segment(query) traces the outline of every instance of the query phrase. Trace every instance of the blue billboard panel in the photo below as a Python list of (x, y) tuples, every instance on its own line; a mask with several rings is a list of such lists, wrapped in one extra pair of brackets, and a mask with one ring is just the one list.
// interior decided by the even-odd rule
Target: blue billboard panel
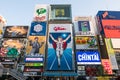
[(88, 64), (86, 65), (91, 64), (101, 64), (100, 55), (101, 54), (97, 51), (77, 51), (76, 54), (76, 58), (78, 66), (80, 64)]
[(119, 20), (120, 18), (120, 11), (99, 11), (97, 14), (98, 17), (99, 15), (100, 19), (112, 19), (117, 20), (115, 19)]
[(73, 66), (74, 66), (73, 60), (74, 60), (72, 52), (72, 34), (71, 29), (72, 31), (72, 26), (69, 24), (51, 24), (49, 27), (49, 31), (50, 29), (49, 33), (48, 42), (49, 42), (48, 46), (47, 55), (46, 62), (47, 60), (46, 65), (46, 69), (50, 71), (64, 71), (68, 70), (66, 71), (74, 70)]
[(30, 35), (37, 36), (45, 36), (46, 34), (46, 26), (47, 28), (46, 24), (47, 26), (46, 22), (32, 22), (31, 24)]

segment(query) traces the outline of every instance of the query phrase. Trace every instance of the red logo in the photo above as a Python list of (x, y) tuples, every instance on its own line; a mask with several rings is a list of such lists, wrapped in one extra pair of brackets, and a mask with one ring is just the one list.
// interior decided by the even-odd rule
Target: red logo
[(56, 31), (61, 30), (66, 30), (66, 28), (60, 27), (54, 27), (55, 32)]
[(39, 17), (37, 16), (33, 19), (36, 21), (44, 21), (45, 20), (45, 16)]

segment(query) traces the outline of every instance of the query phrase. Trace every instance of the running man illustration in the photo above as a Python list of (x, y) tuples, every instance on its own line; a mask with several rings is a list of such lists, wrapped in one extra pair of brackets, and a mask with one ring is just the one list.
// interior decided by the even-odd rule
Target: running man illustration
[(39, 49), (43, 46), (44, 42), (38, 42), (38, 37), (35, 37), (34, 39), (35, 41), (34, 42), (30, 41), (30, 46), (32, 46), (32, 51), (31, 49), (30, 54), (34, 54), (35, 55), (39, 53)]
[[(62, 56), (63, 52), (66, 48), (67, 45), (65, 45), (67, 41), (71, 36), (70, 34), (66, 39), (62, 40), (64, 39), (60, 36), (56, 39), (55, 40), (51, 34), (50, 33), (50, 38), (56, 43), (56, 47), (55, 51), (56, 49), (56, 54), (58, 62), (58, 67), (60, 67), (61, 63), (60, 65), (60, 60)], [(53, 46), (55, 49), (54, 45)]]

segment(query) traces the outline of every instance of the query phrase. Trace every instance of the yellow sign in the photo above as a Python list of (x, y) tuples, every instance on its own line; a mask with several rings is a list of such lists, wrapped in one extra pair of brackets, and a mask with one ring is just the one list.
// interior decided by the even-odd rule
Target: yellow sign
[(98, 77), (98, 80), (109, 80), (110, 77), (106, 77), (100, 76), (102, 77)]
[(65, 13), (64, 9), (55, 9), (55, 16), (58, 17), (64, 17)]

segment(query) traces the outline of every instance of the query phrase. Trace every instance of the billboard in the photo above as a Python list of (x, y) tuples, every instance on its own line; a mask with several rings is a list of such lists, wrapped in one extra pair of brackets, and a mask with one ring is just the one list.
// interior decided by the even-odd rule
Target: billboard
[(71, 15), (72, 17), (71, 12), (71, 5), (50, 5), (50, 9), (51, 7), (50, 11), (50, 15), (49, 16), (50, 20), (67, 20), (71, 21), (72, 19)]
[(116, 49), (120, 49), (120, 44), (118, 44), (120, 41), (120, 39), (118, 38), (111, 38), (111, 40), (112, 48)]
[(72, 40), (72, 24), (49, 24), (49, 30), (48, 43), (48, 47), (46, 61), (46, 70), (51, 71), (69, 71), (74, 70), (73, 65), (74, 67), (74, 62), (73, 64), (74, 59), (73, 55), (72, 46), (73, 41)]
[(75, 39), (76, 45), (76, 49), (92, 49), (93, 50), (94, 49), (98, 49), (98, 45), (97, 38), (96, 36), (76, 36)]
[(34, 17), (33, 21), (47, 21), (48, 19), (48, 6), (46, 5), (36, 5), (35, 8), (34, 13)]
[(3, 36), (5, 38), (26, 38), (27, 36), (28, 30), (28, 26), (6, 26)]
[(21, 53), (25, 51), (26, 41), (25, 39), (4, 39), (2, 45), (3, 47), (0, 48), (0, 56), (3, 57), (16, 57)]
[(120, 38), (120, 34), (119, 36), (120, 32), (120, 20), (102, 20), (102, 24), (106, 38)]
[(112, 74), (112, 69), (111, 64), (109, 60), (110, 59), (102, 59), (101, 61), (104, 68), (104, 73), (107, 74)]
[[(112, 48), (111, 39), (105, 39), (106, 47), (107, 47), (107, 51), (109, 56), (109, 61), (110, 59), (111, 65), (113, 70), (118, 70), (118, 65), (116, 60), (115, 53), (114, 49)], [(116, 46), (118, 44), (117, 42)]]
[(39, 56), (44, 55), (45, 51), (45, 49), (46, 37), (44, 36), (29, 36), (28, 39), (27, 48), (26, 46), (26, 51), (27, 55), (33, 56), (37, 56), (35, 57)]
[(81, 64), (85, 65), (88, 64), (86, 65), (90, 64), (94, 65), (97, 64), (101, 64), (100, 55), (101, 54), (97, 51), (78, 51), (76, 52), (76, 56), (77, 64), (80, 65)]
[(76, 19), (76, 21), (74, 23), (75, 28), (74, 26), (75, 31), (75, 35), (93, 35), (97, 34), (96, 29), (97, 31), (96, 27), (94, 19), (93, 19), (90, 17), (76, 17), (79, 19)]
[(111, 20), (109, 19), (115, 20), (119, 20), (120, 18), (120, 14), (119, 16), (120, 12), (120, 11), (100, 11), (97, 13), (97, 17), (98, 15), (100, 18), (101, 19), (109, 20), (107, 19)]
[(31, 24), (30, 35), (37, 36), (45, 36), (46, 34), (46, 30), (47, 26), (46, 22), (32, 22)]
[(26, 40), (24, 39), (4, 39), (3, 44), (2, 42), (3, 47), (1, 49), (1, 53), (4, 53), (2, 54), (7, 53), (5, 54), (6, 56), (7, 57), (15, 57), (21, 53), (23, 51), (24, 51), (25, 46), (26, 44)]

